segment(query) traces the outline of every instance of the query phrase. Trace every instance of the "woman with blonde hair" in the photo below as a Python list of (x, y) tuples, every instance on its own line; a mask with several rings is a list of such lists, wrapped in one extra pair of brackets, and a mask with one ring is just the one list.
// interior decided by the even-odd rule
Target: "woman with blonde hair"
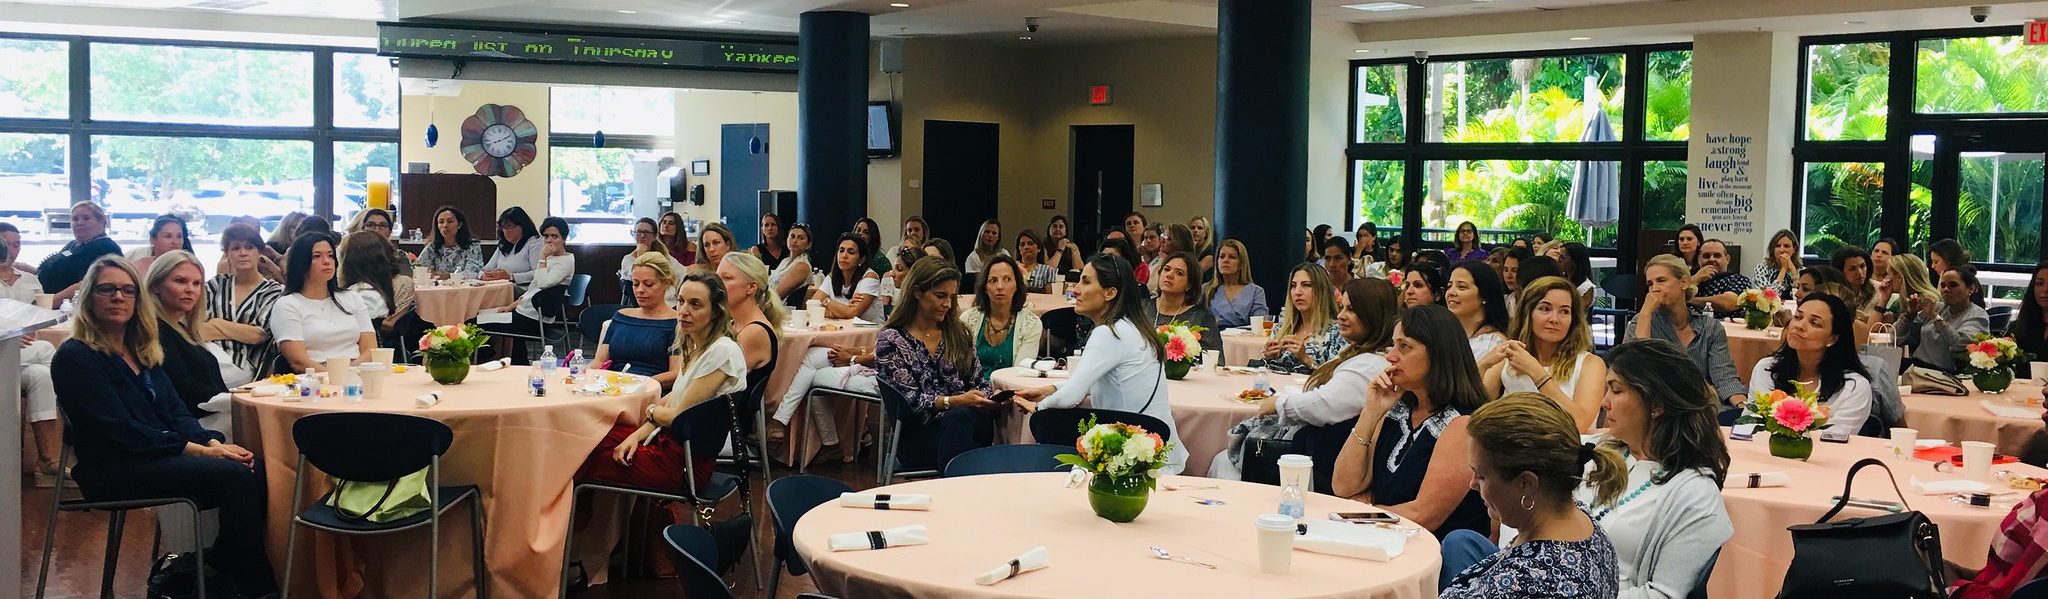
[[(715, 274), (694, 272), (683, 277), (673, 344), (665, 349), (688, 368), (676, 377), (672, 392), (646, 407), (644, 420), (638, 424), (618, 423), (587, 457), (574, 479), (638, 486), (681, 492), (708, 486), (719, 453), (731, 429), (730, 403), (723, 397), (746, 389), (744, 355), (735, 340), (724, 284)], [(665, 430), (682, 426), (680, 434)], [(695, 479), (684, 478), (687, 470)]]
[(619, 310), (600, 328), (592, 363), (609, 370), (653, 377), (666, 390), (673, 385), (683, 366), (680, 356), (673, 355), (668, 349), (674, 344), (677, 328), (677, 311), (664, 298), (673, 294), (678, 272), (671, 268), (672, 258), (644, 252), (633, 264), (626, 282), (637, 305)]
[(1345, 345), (1337, 323), (1333, 288), (1327, 270), (1313, 263), (1304, 263), (1296, 266), (1290, 274), (1285, 307), (1278, 325), (1273, 330), (1264, 348), (1264, 357), (1269, 365), (1287, 368), (1315, 368), (1340, 353)]
[[(750, 253), (729, 252), (716, 268), (716, 276), (723, 285), (727, 311), (732, 321), (733, 337), (741, 348), (747, 370), (745, 380), (748, 388), (762, 388), (779, 358), (779, 332), (787, 315), (784, 303), (769, 283), (770, 272), (761, 259)], [(753, 422), (756, 414), (768, 399), (762, 396), (759, 403), (743, 403), (737, 415), (739, 423)]]
[(966, 258), (964, 274), (972, 276), (980, 274), (985, 266), (999, 255), (1009, 255), (1009, 251), (1001, 246), (1002, 236), (1000, 223), (995, 219), (988, 219), (981, 224), (971, 250)]
[(1213, 279), (1215, 274), (1218, 247), (1215, 242), (1213, 226), (1209, 217), (1198, 215), (1189, 220), (1186, 225), (1191, 237), (1192, 247), (1181, 250), (1194, 253), (1200, 259), (1204, 282)]
[[(1443, 576), (1440, 597), (1458, 599), (1552, 597), (1613, 598), (1619, 593), (1616, 548), (1594, 518), (1578, 505), (1574, 494), (1583, 485), (1597, 489), (1595, 504), (1611, 503), (1624, 494), (1629, 475), (1622, 456), (1614, 449), (1581, 442), (1577, 425), (1549, 398), (1533, 393), (1516, 393), (1479, 407), (1467, 424), (1472, 450), (1468, 455), (1476, 486), (1495, 520), (1520, 532), (1508, 546), (1449, 576)], [(1458, 530), (1445, 538), (1447, 555), (1461, 545), (1493, 545), (1482, 534)], [(1445, 572), (1457, 564), (1446, 560)]]
[(1205, 287), (1210, 309), (1219, 327), (1228, 328), (1249, 326), (1251, 317), (1271, 315), (1263, 288), (1254, 283), (1246, 248), (1239, 240), (1227, 239), (1214, 251), (1216, 276), (1210, 279)]
[(1582, 433), (1599, 427), (1600, 406), (1605, 376), (1605, 363), (1593, 352), (1590, 329), (1583, 297), (1568, 280), (1560, 277), (1544, 277), (1534, 281), (1523, 292), (1508, 332), (1509, 340), (1483, 356), (1479, 362), (1489, 396), (1497, 397), (1518, 393), (1534, 393), (1550, 399), (1572, 416)]
[(192, 416), (210, 429), (223, 430), (228, 423), (225, 415), (230, 398), (218, 361), (203, 339), (203, 327), (207, 321), (204, 298), (205, 276), (197, 259), (181, 249), (156, 256), (145, 276), (145, 303), (154, 303), (158, 317), (158, 339), (164, 353), (163, 367), (184, 405)]
[(1905, 310), (1910, 299), (1916, 297), (1930, 301), (1940, 297), (1940, 293), (1929, 277), (1929, 267), (1918, 256), (1903, 253), (1894, 255), (1889, 259), (1888, 268), (1891, 275), (1888, 286), (1892, 293), (1888, 304), (1885, 308), (1887, 317), (1893, 319)]
[(1680, 256), (1667, 254), (1652, 257), (1644, 271), (1646, 289), (1644, 303), (1623, 330), (1623, 342), (1641, 339), (1660, 339), (1672, 342), (1689, 356), (1730, 409), (1742, 402), (1750, 390), (1737, 376), (1729, 351), (1725, 328), (1710, 314), (1695, 314), (1688, 309), (1696, 290), (1691, 278), (1691, 270)]

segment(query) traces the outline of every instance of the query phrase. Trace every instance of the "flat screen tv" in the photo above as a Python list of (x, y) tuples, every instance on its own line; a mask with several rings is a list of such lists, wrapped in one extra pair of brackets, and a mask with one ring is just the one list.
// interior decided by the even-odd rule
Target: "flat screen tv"
[(898, 139), (898, 129), (893, 107), (888, 101), (873, 101), (868, 103), (866, 113), (866, 145), (867, 155), (871, 158), (882, 158), (898, 156), (900, 150)]

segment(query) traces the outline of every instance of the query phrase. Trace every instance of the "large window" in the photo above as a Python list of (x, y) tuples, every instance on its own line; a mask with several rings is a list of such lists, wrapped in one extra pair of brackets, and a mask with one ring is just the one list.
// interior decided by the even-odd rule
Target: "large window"
[[(61, 247), (69, 235), (49, 233), (44, 213), (61, 215), (69, 204), (87, 200), (104, 206), (113, 218), (109, 233), (126, 248), (143, 245), (150, 220), (168, 212), (188, 218), (195, 238), (213, 239), (235, 216), (254, 216), (270, 228), (290, 211), (345, 218), (361, 209), (365, 167), (397, 168), (398, 79), (390, 61), (359, 50), (296, 46), (19, 35), (0, 37), (0, 119), (0, 199), (0, 214), (25, 230), (22, 258), (33, 262)], [(194, 243), (204, 253), (217, 253), (217, 243)], [(73, 82), (84, 81), (82, 97), (74, 97)]]
[(1430, 247), (1445, 247), (1455, 226), (1468, 221), (1478, 226), (1484, 244), (1502, 244), (1541, 232), (1592, 246), (1600, 263), (1626, 262), (1636, 249), (1624, 241), (1644, 227), (1675, 228), (1684, 217), (1686, 143), (1691, 109), (1691, 49), (1683, 45), (1611, 48), (1530, 54), (1432, 57), (1424, 66), (1407, 59), (1354, 61), (1349, 183), (1352, 201), (1349, 228), (1368, 220)]
[(635, 163), (650, 163), (660, 170), (673, 167), (676, 90), (655, 88), (556, 86), (551, 89), (549, 169), (550, 211), (573, 222), (572, 242), (629, 242), (637, 203), (656, 199), (636, 197), (634, 187)]

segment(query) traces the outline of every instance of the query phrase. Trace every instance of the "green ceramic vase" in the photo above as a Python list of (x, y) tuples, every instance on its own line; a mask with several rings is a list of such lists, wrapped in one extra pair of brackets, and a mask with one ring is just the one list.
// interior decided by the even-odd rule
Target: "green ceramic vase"
[(424, 360), (426, 368), (432, 380), (439, 384), (448, 385), (459, 384), (465, 380), (470, 371), (469, 360), (459, 359), (437, 358), (428, 355)]
[(1805, 461), (1811, 456), (1814, 442), (1812, 438), (1804, 436), (1796, 437), (1789, 437), (1778, 435), (1771, 435), (1769, 439), (1769, 446), (1770, 454), (1776, 457)]

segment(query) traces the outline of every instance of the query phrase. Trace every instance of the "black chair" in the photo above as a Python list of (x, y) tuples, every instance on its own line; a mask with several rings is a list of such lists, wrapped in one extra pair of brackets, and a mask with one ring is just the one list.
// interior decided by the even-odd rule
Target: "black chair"
[[(289, 597), (292, 577), (293, 551), (299, 526), (341, 535), (376, 535), (396, 533), (427, 525), (433, 534), (430, 543), (429, 595), (437, 595), (440, 516), (464, 499), (470, 499), (474, 574), (478, 597), (488, 597), (488, 579), (485, 568), (483, 539), (484, 515), (479, 489), (473, 485), (444, 487), (440, 485), (440, 459), (452, 443), (452, 430), (446, 425), (427, 418), (397, 414), (337, 412), (308, 415), (293, 423), (293, 439), (299, 450), (290, 509), (297, 511), (288, 535), (283, 595)], [(333, 490), (301, 510), (305, 480), (309, 464), (326, 474), (345, 481), (392, 481), (425, 468), (428, 473), (428, 488), (433, 509), (385, 524), (349, 518), (327, 504)]]
[[(1718, 560), (1718, 555), (1722, 549), (1716, 548), (1700, 572), (1696, 583), (1688, 594), (1686, 599), (1708, 599), (1707, 585)], [(2021, 596), (2016, 594), (2012, 596), (2016, 599)]]
[[(560, 311), (556, 312), (550, 312), (543, 310), (543, 315), (555, 318), (563, 327), (563, 339), (567, 338), (572, 329), (566, 316), (568, 308), (584, 306), (588, 298), (588, 287), (593, 277), (588, 274), (576, 274), (569, 282)], [(580, 342), (569, 347), (580, 347)], [(580, 320), (576, 329), (581, 329)]]
[(675, 564), (679, 581), (687, 598), (694, 599), (730, 599), (735, 597), (725, 582), (713, 568), (712, 564), (718, 563), (718, 550), (716, 541), (708, 530), (685, 524), (676, 524), (663, 529), (663, 537), (679, 556)]
[(878, 484), (889, 484), (897, 478), (926, 478), (938, 476), (939, 472), (936, 467), (916, 469), (907, 469), (901, 461), (900, 448), (905, 426), (923, 426), (910, 420), (912, 414), (907, 401), (899, 392), (885, 384), (878, 386), (883, 412), (882, 421), (888, 425), (880, 441), (883, 445)]
[(943, 477), (972, 476), (990, 474), (1015, 473), (1058, 472), (1066, 470), (1068, 466), (1057, 461), (1055, 455), (1075, 453), (1072, 444), (1062, 446), (1039, 444), (1016, 444), (1012, 445), (996, 445), (978, 448), (959, 454), (944, 466)]
[(1637, 299), (1640, 286), (1640, 274), (1615, 272), (1602, 279), (1598, 287), (1617, 302), (1625, 299), (1633, 301)]
[(808, 575), (808, 565), (796, 551), (792, 540), (795, 525), (802, 516), (815, 507), (834, 501), (843, 493), (853, 492), (852, 488), (840, 481), (820, 476), (799, 475), (786, 477), (769, 484), (766, 491), (768, 505), (776, 536), (774, 566), (765, 597), (775, 597), (782, 572), (786, 570), (793, 576)]
[(581, 342), (599, 343), (590, 341), (594, 339), (600, 339), (604, 323), (611, 321), (622, 306), (618, 304), (591, 305), (580, 313), (578, 331)]
[(2016, 589), (2008, 598), (2012, 599), (2048, 599), (2048, 578), (2035, 578)]
[(1634, 313), (1633, 311), (1608, 308), (1593, 307), (1589, 309), (1588, 315), (1589, 325), (1596, 326), (1603, 323), (1608, 326), (1606, 335), (1594, 334), (1594, 350), (1604, 350), (1618, 344), (1626, 335), (1622, 329), (1627, 325), (1628, 320)]
[(1992, 306), (1987, 311), (1989, 322), (1989, 330), (1994, 334), (1998, 334), (2007, 330), (2015, 310), (2010, 306)]
[(1078, 345), (1077, 315), (1073, 307), (1061, 307), (1046, 312), (1040, 315), (1043, 333), (1047, 341), (1046, 356), (1063, 357), (1071, 355)]
[(1116, 423), (1136, 425), (1150, 432), (1159, 434), (1164, 438), (1169, 437), (1170, 431), (1167, 424), (1154, 417), (1142, 413), (1090, 408), (1039, 409), (1030, 419), (1030, 429), (1037, 443), (1071, 448), (1082, 434), (1078, 426), (1094, 415), (1099, 424)]
[[(820, 396), (831, 396), (842, 397), (874, 405), (878, 415), (877, 438), (884, 442), (888, 441), (892, 422), (883, 408), (883, 400), (879, 394), (838, 387), (820, 386), (813, 386), (806, 395), (805, 402), (817, 401)], [(877, 484), (888, 484), (888, 473), (885, 469), (888, 449), (894, 445), (884, 445), (876, 467), (876, 476)], [(795, 417), (799, 421), (807, 422), (810, 417), (810, 409), (800, 409)], [(799, 473), (807, 472), (807, 461), (799, 455)], [(798, 453), (809, 451), (807, 447)], [(808, 443), (806, 439), (797, 442)]]
[[(195, 501), (180, 497), (147, 498), (127, 500), (93, 501), (82, 499), (62, 500), (69, 475), (68, 468), (59, 468), (55, 485), (51, 490), (51, 505), (46, 524), (35, 598), (44, 599), (60, 512), (109, 512), (108, 529), (101, 584), (100, 597), (106, 599), (116, 596), (113, 588), (118, 562), (119, 551), (128, 511), (181, 505), (190, 510), (192, 530), (201, 532), (200, 509)], [(63, 438), (59, 464), (69, 464), (72, 449), (69, 417), (59, 409), (66, 433)], [(206, 582), (203, 573), (205, 558), (204, 539), (199, 539), (195, 553), (197, 563), (202, 564), (202, 575), (195, 576), (197, 596), (206, 597)], [(150, 555), (161, 555), (161, 529), (154, 538)]]

